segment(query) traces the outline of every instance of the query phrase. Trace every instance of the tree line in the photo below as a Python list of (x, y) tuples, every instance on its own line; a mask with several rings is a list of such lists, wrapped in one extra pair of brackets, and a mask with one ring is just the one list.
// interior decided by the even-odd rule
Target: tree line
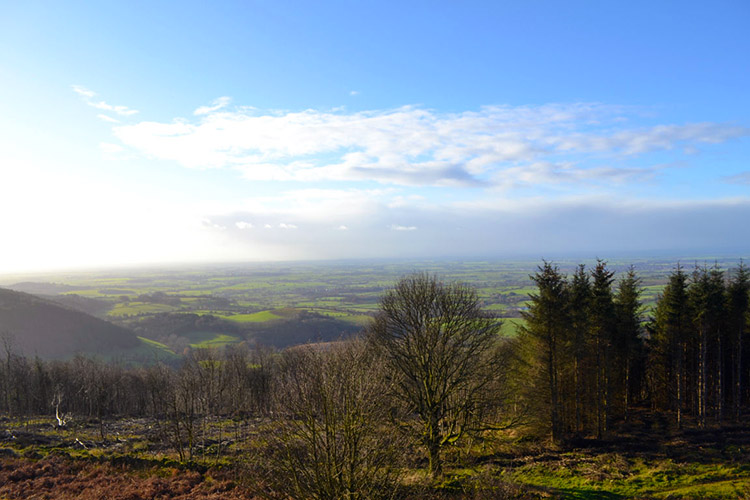
[(743, 262), (729, 273), (717, 267), (698, 266), (689, 274), (678, 263), (648, 318), (643, 311), (641, 281), (632, 266), (616, 284), (614, 274), (601, 259), (590, 272), (581, 264), (569, 278), (554, 264), (546, 261), (531, 278), (538, 288), (523, 316), (526, 321), (517, 341), (521, 372), (536, 383), (527, 386), (526, 397), (534, 407), (533, 415), (555, 440), (586, 436), (603, 437), (629, 418), (633, 408), (648, 408), (669, 415), (678, 429), (688, 422), (699, 427), (739, 421), (750, 400), (750, 368), (747, 335), (750, 274)]

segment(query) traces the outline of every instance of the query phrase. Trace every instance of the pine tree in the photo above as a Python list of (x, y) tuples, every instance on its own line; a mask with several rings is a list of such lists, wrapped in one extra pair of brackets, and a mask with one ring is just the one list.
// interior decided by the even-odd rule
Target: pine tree
[(747, 333), (748, 313), (750, 309), (750, 272), (741, 260), (738, 268), (730, 279), (727, 289), (727, 315), (728, 345), (730, 353), (729, 360), (730, 367), (726, 374), (732, 374), (728, 377), (731, 382), (732, 417), (736, 421), (741, 421), (744, 383), (748, 379), (744, 351), (748, 348), (746, 338)]
[[(651, 342), (652, 350), (652, 366), (655, 371), (653, 375), (654, 386), (650, 390), (657, 408), (672, 409), (675, 415), (675, 422), (681, 429), (683, 409), (685, 398), (685, 359), (691, 331), (691, 318), (688, 301), (688, 289), (687, 276), (679, 264), (670, 275), (667, 284), (657, 302)], [(667, 400), (663, 400), (663, 395), (667, 396)]]
[(721, 421), (723, 404), (722, 383), (722, 354), (724, 287), (723, 272), (716, 267), (709, 270), (706, 266), (700, 268), (696, 267), (689, 289), (689, 296), (694, 333), (687, 349), (688, 356), (687, 360), (686, 380), (688, 381), (686, 395), (692, 403), (692, 407), (699, 426), (705, 427), (710, 413), (713, 413), (717, 421)]
[(644, 351), (641, 322), (643, 311), (642, 303), (640, 299), (642, 291), (640, 280), (632, 265), (625, 276), (620, 282), (615, 299), (617, 322), (617, 335), (615, 341), (615, 349), (618, 354), (619, 377), (621, 381), (619, 392), (622, 401), (624, 416), (628, 417), (628, 410), (641, 390), (641, 382), (643, 378), (643, 364)]
[(606, 261), (598, 260), (595, 268), (592, 273), (592, 295), (590, 313), (591, 328), (594, 346), (595, 366), (597, 438), (601, 439), (609, 426), (611, 397), (612, 353), (612, 344), (615, 328), (615, 310), (612, 291), (612, 285), (614, 272), (608, 270)]
[(571, 332), (570, 336), (571, 348), (573, 358), (574, 416), (574, 428), (576, 433), (582, 433), (585, 427), (584, 423), (585, 411), (590, 404), (591, 398), (586, 375), (589, 370), (587, 364), (590, 360), (590, 322), (589, 318), (591, 302), (591, 283), (584, 264), (580, 264), (572, 278), (570, 285), (569, 306)]
[(549, 417), (548, 422), (553, 440), (557, 441), (562, 438), (564, 427), (561, 394), (560, 374), (563, 368), (566, 332), (569, 324), (568, 305), (568, 289), (566, 279), (557, 266), (545, 261), (531, 277), (538, 289), (537, 294), (530, 294), (529, 310), (522, 313), (527, 325), (521, 329), (519, 341), (522, 346), (526, 348), (527, 362), (533, 377), (538, 378), (535, 382), (543, 389), (544, 401)]
[(717, 423), (721, 425), (724, 419), (726, 394), (725, 393), (725, 360), (729, 358), (726, 324), (726, 295), (725, 274), (716, 263), (709, 272), (708, 318), (709, 330), (709, 378), (707, 382), (710, 398), (707, 402), (712, 406), (712, 412)]

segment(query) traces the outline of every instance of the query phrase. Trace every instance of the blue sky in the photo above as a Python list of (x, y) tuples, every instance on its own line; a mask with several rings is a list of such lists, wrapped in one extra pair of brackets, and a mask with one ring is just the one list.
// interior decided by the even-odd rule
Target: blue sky
[(749, 246), (750, 186), (750, 63), (750, 4), (744, 1), (710, 2), (470, 2), (276, 2), (4, 2), (0, 8), (0, 167), (5, 247), (0, 272), (76, 267), (218, 261), (400, 257), (606, 256), (654, 252), (745, 255)]

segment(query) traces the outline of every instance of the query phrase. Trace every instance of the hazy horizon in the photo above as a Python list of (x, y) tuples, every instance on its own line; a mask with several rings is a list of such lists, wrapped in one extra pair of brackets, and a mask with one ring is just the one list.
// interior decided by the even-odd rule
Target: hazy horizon
[(239, 2), (125, 3), (36, 2), (6, 5), (0, 23), (0, 162), (4, 239), (0, 275), (69, 270), (243, 262), (396, 259), (552, 258), (567, 255), (602, 257), (658, 254), (742, 256), (750, 247), (750, 130), (749, 3), (738, 0), (707, 4), (696, 2), (563, 3), (503, 2)]
[(292, 272), (307, 268), (321, 269), (326, 267), (351, 268), (374, 266), (388, 266), (403, 267), (406, 272), (419, 271), (432, 265), (445, 266), (479, 264), (483, 263), (514, 267), (520, 265), (528, 265), (530, 269), (535, 269), (545, 261), (558, 265), (564, 272), (571, 271), (581, 263), (591, 268), (599, 260), (606, 262), (610, 268), (619, 273), (632, 265), (638, 271), (641, 265), (651, 266), (658, 264), (674, 267), (679, 265), (690, 271), (696, 266), (712, 266), (717, 263), (721, 269), (732, 271), (740, 261), (746, 262), (746, 256), (739, 253), (685, 253), (666, 251), (661, 253), (647, 252), (638, 252), (627, 254), (576, 253), (539, 255), (521, 254), (502, 256), (451, 256), (432, 258), (406, 258), (396, 257), (289, 260), (223, 261), (203, 261), (129, 264), (107, 266), (39, 268), (9, 272), (0, 272), (0, 288), (27, 280), (59, 278), (90, 275), (135, 276), (142, 274), (195, 272), (199, 271), (216, 272), (229, 272), (258, 270), (264, 272), (275, 269)]

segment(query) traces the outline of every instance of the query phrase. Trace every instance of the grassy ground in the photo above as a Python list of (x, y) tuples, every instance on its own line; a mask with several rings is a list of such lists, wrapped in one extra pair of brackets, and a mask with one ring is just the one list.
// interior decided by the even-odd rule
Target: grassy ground
[(596, 454), (578, 451), (560, 454), (553, 459), (524, 464), (508, 474), (513, 482), (523, 484), (534, 490), (547, 492), (561, 498), (742, 498), (750, 495), (750, 470), (746, 464), (728, 463), (705, 463), (701, 461), (675, 461), (669, 458), (649, 457), (635, 457), (619, 453)]
[(503, 320), (501, 331), (501, 335), (508, 337), (515, 337), (518, 332), (518, 328), (523, 326), (527, 323), (524, 319), (518, 318), (509, 318)]
[[(515, 432), (491, 434), (483, 441), (452, 448), (446, 454), (446, 475), (436, 482), (429, 479), (418, 454), (403, 472), (401, 490), (396, 498), (474, 499), (507, 498), (617, 499), (634, 498), (663, 499), (715, 499), (750, 498), (750, 426), (740, 426), (680, 432), (638, 431), (605, 441), (584, 440), (565, 447), (550, 446), (541, 441), (520, 439)], [(254, 419), (245, 421), (211, 420), (199, 434), (193, 461), (180, 463), (168, 440), (159, 438), (162, 425), (150, 419), (125, 419), (105, 421), (103, 440), (98, 423), (86, 419), (76, 420), (66, 429), (54, 429), (52, 416), (23, 420), (0, 420), (0, 498), (28, 498), (32, 491), (39, 498), (154, 498), (156, 487), (162, 498), (251, 498), (264, 489), (263, 479), (246, 467), (248, 456), (264, 457), (259, 436), (273, 426), (273, 421)], [(115, 488), (117, 494), (129, 492), (127, 496), (109, 496), (106, 487)]]

